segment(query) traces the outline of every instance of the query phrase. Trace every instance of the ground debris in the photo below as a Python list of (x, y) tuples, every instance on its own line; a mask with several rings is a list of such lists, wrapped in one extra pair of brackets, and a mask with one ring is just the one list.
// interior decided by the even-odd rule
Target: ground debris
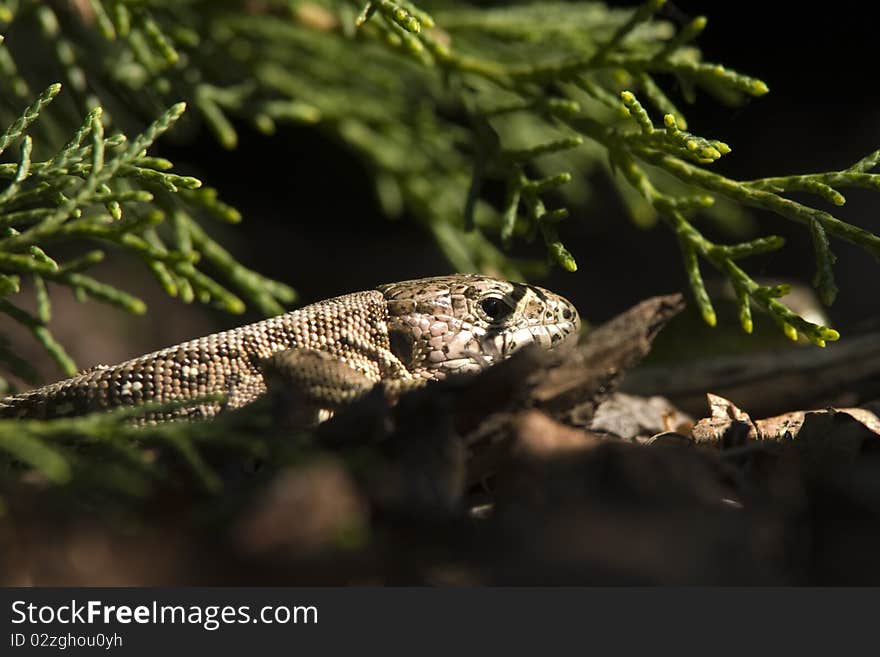
[(690, 435), (694, 421), (691, 417), (677, 409), (668, 399), (658, 396), (647, 398), (621, 393), (615, 393), (598, 407), (589, 427), (592, 431), (625, 440), (642, 443), (647, 442), (661, 434), (674, 433), (682, 437)]
[(451, 380), (404, 394), (393, 404), (377, 389), (346, 408), (310, 435), (286, 435), (269, 421), (274, 439), (286, 445), (285, 458), (256, 463), (243, 475), (240, 461), (225, 464), (232, 472), (219, 494), (174, 485), (130, 508), (107, 510), (91, 499), (57, 494), (60, 489), (19, 478), (14, 488), (0, 482), (0, 583), (24, 585), (299, 585), (694, 584), (757, 585), (880, 583), (880, 419), (880, 404), (801, 411), (758, 420), (722, 396), (709, 396), (709, 416), (695, 423), (664, 397), (638, 397), (614, 392), (623, 375), (647, 353), (659, 328), (682, 307), (680, 296), (649, 300), (595, 331), (566, 354), (528, 350), (478, 376)]
[(324, 459), (299, 468), (289, 468), (278, 473), (250, 507), (241, 515), (233, 529), (233, 540), (245, 552), (256, 557), (300, 557), (345, 547), (362, 534), (367, 523), (368, 506), (344, 465), (334, 459)]
[(864, 408), (832, 408), (803, 411), (794, 411), (769, 418), (754, 420), (747, 413), (725, 398), (709, 394), (710, 417), (699, 420), (693, 428), (693, 439), (699, 443), (719, 445), (723, 447), (742, 447), (751, 442), (768, 442), (797, 447), (804, 456), (814, 463), (827, 465), (840, 459), (853, 460), (864, 448), (880, 449), (880, 419), (871, 406)]

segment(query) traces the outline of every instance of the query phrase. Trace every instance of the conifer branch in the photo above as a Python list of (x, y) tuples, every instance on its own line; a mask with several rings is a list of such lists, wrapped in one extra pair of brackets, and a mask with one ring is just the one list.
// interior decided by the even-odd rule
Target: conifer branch
[[(7, 13), (10, 35), (28, 34), (45, 41), (83, 114), (100, 105), (136, 115), (185, 98), (222, 145), (234, 149), (242, 120), (269, 134), (287, 122), (309, 125), (345, 143), (360, 156), (374, 177), (377, 197), (388, 215), (406, 214), (424, 226), (457, 270), (483, 269), (516, 278), (543, 268), (539, 261), (515, 262), (503, 252), (516, 241), (541, 237), (548, 262), (574, 271), (576, 255), (564, 244), (569, 222), (584, 212), (569, 212), (566, 206), (584, 203), (587, 176), (610, 172), (635, 220), (646, 225), (661, 216), (665, 225), (678, 232), (676, 212), (687, 222), (694, 213), (721, 219), (732, 208), (766, 208), (804, 226), (812, 235), (816, 258), (815, 282), (825, 303), (835, 299), (833, 238), (853, 242), (876, 256), (880, 251), (880, 238), (829, 213), (786, 197), (789, 192), (808, 192), (839, 207), (846, 187), (876, 189), (878, 151), (842, 171), (734, 182), (707, 168), (731, 149), (722, 139), (700, 137), (689, 129), (685, 108), (699, 88), (727, 104), (768, 93), (765, 82), (703, 58), (694, 44), (707, 27), (707, 18), (698, 16), (677, 27), (661, 17), (664, 0), (649, 0), (634, 10), (612, 9), (600, 3), (535, 2), (485, 9), (454, 3), (346, 0), (268, 1), (253, 5), (192, 0), (187, 2), (92, 0), (88, 3), (18, 1)], [(227, 309), (240, 308), (233, 294), (196, 277), (192, 263), (165, 255), (208, 251), (221, 263), (231, 264), (218, 244), (196, 244), (185, 215), (173, 214), (171, 237), (161, 222), (127, 245), (146, 259), (163, 288), (186, 299), (216, 295)], [(124, 162), (115, 172), (131, 183), (131, 191), (168, 192), (192, 202), (201, 191), (187, 191), (187, 181), (147, 162)], [(90, 176), (110, 218), (126, 208), (123, 201), (108, 197), (99, 172), (93, 174), (85, 133), (66, 155), (62, 150), (55, 170)], [(685, 240), (685, 267), (708, 321), (711, 317), (693, 263), (708, 260), (697, 240)], [(0, 70), (7, 72), (7, 86), (21, 91), (25, 84), (12, 38), (0, 46)], [(740, 279), (738, 265), (722, 265), (720, 270), (757, 304), (763, 293)], [(239, 294), (256, 296), (264, 282), (240, 271), (231, 280)], [(275, 288), (275, 301), (261, 296), (256, 302), (263, 311), (277, 311), (290, 292)], [(37, 227), (48, 218), (37, 209), (14, 220)], [(646, 176), (635, 189), (633, 175), (614, 177), (614, 171), (632, 165)], [(661, 87), (662, 76), (674, 76), (682, 96), (676, 99)], [(2, 166), (8, 181), (23, 170), (19, 160)], [(507, 189), (502, 200), (486, 198), (494, 182)], [(645, 163), (679, 180), (674, 190)], [(648, 192), (644, 180), (661, 190), (663, 202)], [(102, 233), (84, 225), (68, 234)], [(814, 341), (823, 340), (813, 328), (803, 327)], [(740, 245), (729, 245), (727, 253), (749, 251)], [(658, 128), (650, 117), (657, 112), (663, 119)], [(55, 118), (46, 127), (58, 132)], [(65, 192), (70, 208), (76, 197)]]
[[(143, 260), (160, 279), (169, 295), (193, 288), (200, 300), (217, 303), (229, 312), (242, 312), (243, 302), (195, 266), (201, 257), (241, 290), (246, 297), (267, 313), (283, 312), (282, 303), (292, 303), (294, 291), (246, 269), (209, 237), (189, 212), (206, 212), (227, 221), (239, 221), (238, 213), (218, 199), (215, 190), (202, 190), (200, 180), (170, 172), (170, 161), (145, 156), (147, 149), (183, 115), (185, 104), (175, 104), (132, 141), (119, 134), (105, 136), (101, 107), (94, 108), (66, 144), (46, 160), (33, 159), (33, 138), (27, 132), (61, 90), (58, 84), (48, 87), (0, 136), (2, 150), (18, 145), (17, 161), (0, 165), (0, 179), (6, 184), (0, 192), (0, 313), (26, 328), (48, 353), (65, 375), (76, 374), (76, 364), (50, 332), (51, 299), (46, 282), (71, 288), (80, 300), (93, 299), (134, 314), (146, 313), (146, 303), (113, 284), (96, 279), (85, 272), (104, 259), (104, 250), (92, 250), (66, 260), (53, 257), (57, 245), (78, 238), (103, 243)], [(39, 312), (31, 314), (7, 298), (21, 293), (21, 278), (32, 278)], [(33, 374), (5, 349), (0, 349), (0, 361), (33, 384)], [(165, 226), (168, 215), (174, 216), (175, 231)], [(170, 234), (170, 245), (160, 237), (160, 232)], [(156, 195), (162, 196), (162, 205), (157, 205)]]

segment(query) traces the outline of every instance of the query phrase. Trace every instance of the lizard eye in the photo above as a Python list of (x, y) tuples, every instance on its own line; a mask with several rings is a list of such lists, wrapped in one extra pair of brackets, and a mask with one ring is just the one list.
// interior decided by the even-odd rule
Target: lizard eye
[(478, 302), (478, 306), (488, 320), (494, 323), (501, 322), (512, 314), (514, 308), (501, 299), (494, 297), (487, 297), (482, 299)]

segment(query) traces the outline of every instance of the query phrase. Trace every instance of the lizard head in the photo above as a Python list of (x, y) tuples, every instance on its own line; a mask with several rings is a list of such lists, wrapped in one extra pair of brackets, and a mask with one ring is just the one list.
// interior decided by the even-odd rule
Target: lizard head
[(392, 350), (412, 374), (429, 379), (442, 379), (451, 374), (477, 372), (507, 358), (516, 351), (531, 344), (550, 349), (577, 339), (580, 323), (578, 312), (569, 301), (543, 288), (476, 275), (453, 275), (407, 281), (380, 286), (388, 307), (388, 327)]

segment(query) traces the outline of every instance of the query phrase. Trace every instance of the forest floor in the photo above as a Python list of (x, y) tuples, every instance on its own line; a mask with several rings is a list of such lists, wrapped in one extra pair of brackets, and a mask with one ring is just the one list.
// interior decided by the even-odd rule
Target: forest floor
[[(219, 492), (207, 493), (196, 485), (166, 485), (140, 501), (109, 504), (80, 492), (70, 498), (34, 476), (2, 492), (5, 505), (0, 522), (0, 581), (5, 585), (368, 585), (603, 584), (847, 585), (880, 583), (880, 421), (870, 400), (880, 338), (870, 333), (816, 355), (774, 355), (686, 369), (655, 365), (637, 370), (627, 393), (616, 391), (625, 374), (649, 352), (656, 334), (684, 305), (678, 296), (652, 298), (590, 333), (574, 350), (561, 355), (526, 351), (476, 377), (447, 382), (405, 395), (392, 407), (379, 395), (367, 396), (309, 435), (311, 448), (281, 462), (249, 459), (212, 463), (224, 480)], [(775, 393), (778, 402), (829, 399), (851, 403), (753, 418), (748, 412), (767, 408)], [(739, 408), (720, 394), (702, 396), (703, 419), (688, 414), (696, 405), (694, 390), (728, 392), (750, 403)], [(653, 388), (670, 393), (670, 397), (632, 395)], [(251, 413), (275, 413), (271, 401)]]

